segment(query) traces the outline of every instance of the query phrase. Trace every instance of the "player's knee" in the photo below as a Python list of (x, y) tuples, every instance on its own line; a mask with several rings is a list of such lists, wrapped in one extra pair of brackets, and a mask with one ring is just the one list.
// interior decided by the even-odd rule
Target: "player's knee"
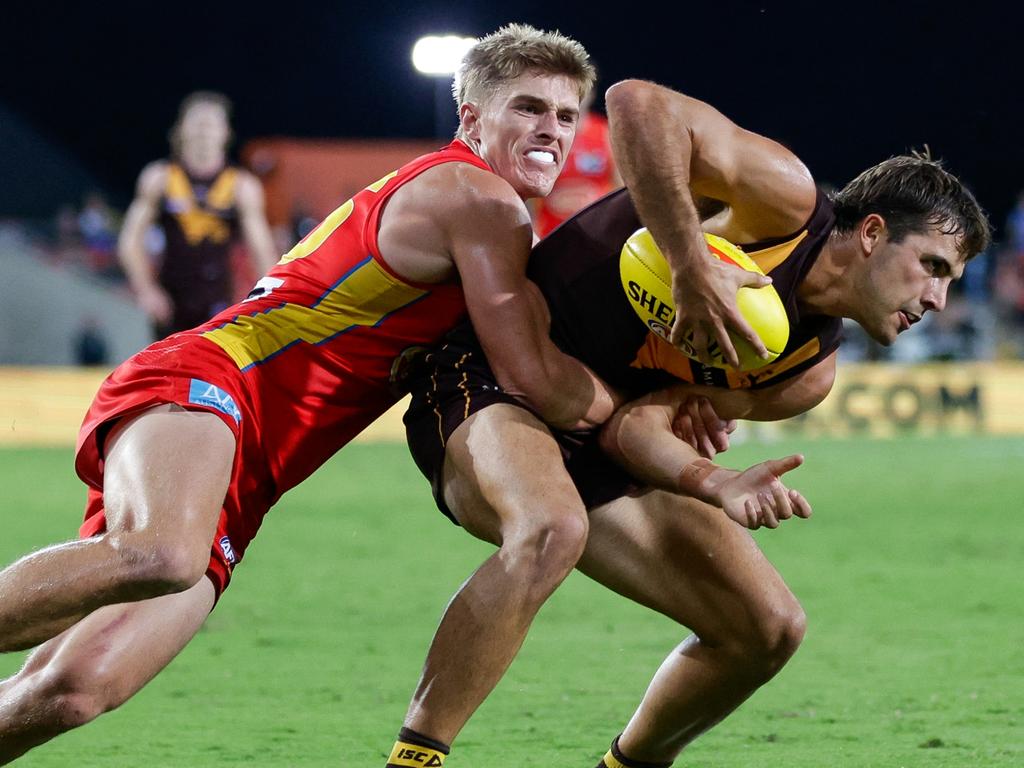
[(185, 591), (194, 585), (203, 577), (209, 562), (209, 546), (186, 541), (156, 541), (148, 535), (111, 535), (112, 543), (118, 553), (122, 576), (122, 583), (132, 599), (143, 599)]
[(516, 527), (514, 532), (505, 536), (502, 546), (502, 557), (521, 573), (527, 584), (533, 584), (542, 589), (556, 587), (574, 568), (585, 548), (588, 530), (588, 521), (585, 514), (536, 514)]
[(34, 701), (28, 709), (36, 714), (35, 728), (51, 733), (61, 733), (85, 725), (122, 702), (111, 699), (111, 688), (85, 669), (71, 669), (51, 664), (33, 673), (17, 688)]
[(760, 679), (768, 679), (778, 672), (794, 654), (803, 640), (806, 628), (806, 614), (794, 597), (786, 601), (773, 606), (758, 615), (743, 634), (734, 648), (737, 658), (741, 660), (750, 675)]

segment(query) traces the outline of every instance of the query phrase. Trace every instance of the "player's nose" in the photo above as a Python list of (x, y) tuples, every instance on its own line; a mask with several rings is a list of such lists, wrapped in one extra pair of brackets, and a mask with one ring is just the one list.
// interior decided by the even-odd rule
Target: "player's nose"
[(930, 285), (928, 290), (922, 298), (922, 303), (925, 308), (936, 312), (940, 312), (945, 308), (946, 304), (949, 284), (946, 280), (940, 283)]
[(538, 117), (535, 126), (535, 133), (538, 138), (551, 139), (557, 136), (557, 131), (558, 125), (557, 116), (553, 110), (544, 110)]

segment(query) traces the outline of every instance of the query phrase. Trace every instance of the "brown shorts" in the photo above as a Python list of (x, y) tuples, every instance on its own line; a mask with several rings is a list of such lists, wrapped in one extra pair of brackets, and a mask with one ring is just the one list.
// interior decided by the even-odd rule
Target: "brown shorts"
[[(422, 355), (411, 367), (406, 383), (411, 388), (412, 400), (404, 419), (409, 448), (418, 467), (431, 483), (434, 499), (439, 509), (457, 523), (443, 496), (443, 472), (446, 443), (455, 429), (473, 414), (489, 406), (501, 403), (513, 405), (536, 415), (531, 409), (501, 389), (468, 322), (448, 334), (444, 344)], [(560, 448), (564, 464), (588, 510), (639, 489), (635, 480), (603, 453), (598, 444), (596, 431), (567, 432), (551, 430)]]

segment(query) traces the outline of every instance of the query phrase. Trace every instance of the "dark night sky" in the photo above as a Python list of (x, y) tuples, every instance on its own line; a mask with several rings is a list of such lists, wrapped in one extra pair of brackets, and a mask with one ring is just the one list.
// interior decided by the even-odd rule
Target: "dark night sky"
[[(697, 3), (666, 0), (671, 12), (654, 12), (652, 3), (449, 1), (361, 3), (300, 0), (275, 4), (275, 13), (253, 3), (122, 3), (53, 3), (4, 11), (0, 39), (0, 106), (73, 157), (122, 205), (142, 164), (166, 153), (166, 132), (182, 95), (196, 88), (222, 89), (236, 101), (235, 124), (240, 141), (269, 134), (314, 137), (425, 137), (433, 134), (433, 85), (412, 69), (408, 53), (418, 35), (435, 32), (481, 35), (511, 20), (562, 30), (583, 42), (598, 62), (603, 86), (626, 77), (646, 77), (708, 100), (740, 124), (784, 142), (802, 156), (820, 181), (842, 182), (879, 159), (926, 143), (972, 186), (998, 225), (1024, 180), (1024, 66), (1024, 14), (1015, 3), (961, 2), (819, 3), (727, 0)], [(18, 158), (0, 146), (0, 168), (17, 168)]]

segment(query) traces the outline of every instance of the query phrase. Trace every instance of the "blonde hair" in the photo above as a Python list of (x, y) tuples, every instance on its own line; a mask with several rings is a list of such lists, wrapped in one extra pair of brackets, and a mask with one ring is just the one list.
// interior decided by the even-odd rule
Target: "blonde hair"
[(504, 84), (528, 72), (566, 76), (575, 82), (581, 102), (593, 87), (597, 74), (588, 54), (580, 43), (558, 32), (542, 31), (525, 24), (509, 24), (482, 38), (468, 51), (456, 73), (453, 85), (453, 96), (458, 108), (468, 101), (478, 103), (484, 101)]

